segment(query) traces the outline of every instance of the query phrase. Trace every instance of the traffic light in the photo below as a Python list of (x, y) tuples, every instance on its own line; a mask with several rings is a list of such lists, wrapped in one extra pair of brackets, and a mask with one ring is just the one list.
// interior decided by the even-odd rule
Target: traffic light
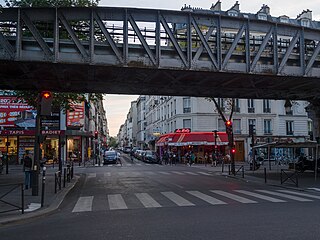
[(232, 129), (232, 122), (229, 120), (228, 119), (225, 123), (226, 127), (226, 133), (229, 135), (231, 135), (233, 130)]
[(249, 126), (249, 136), (253, 136), (255, 133), (256, 132), (255, 125), (251, 124)]
[(49, 91), (42, 91), (41, 94), (41, 110), (40, 115), (49, 116), (51, 115), (51, 109), (52, 105), (53, 97), (52, 93)]
[(232, 148), (231, 151), (232, 154), (235, 154), (236, 153), (236, 149), (234, 148)]
[(98, 139), (98, 131), (95, 131), (94, 135), (95, 134), (94, 138), (95, 136), (95, 139)]

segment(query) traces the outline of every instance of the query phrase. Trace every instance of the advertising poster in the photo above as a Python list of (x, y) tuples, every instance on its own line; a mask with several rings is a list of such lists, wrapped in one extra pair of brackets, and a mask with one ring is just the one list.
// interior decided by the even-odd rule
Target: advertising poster
[(73, 104), (72, 105), (72, 109), (73, 107), (74, 111), (67, 111), (67, 127), (83, 127), (84, 125), (85, 115), (84, 113), (85, 109), (84, 102), (81, 103)]
[(21, 100), (13, 96), (0, 96), (0, 126), (5, 127), (35, 127), (36, 110), (31, 107)]

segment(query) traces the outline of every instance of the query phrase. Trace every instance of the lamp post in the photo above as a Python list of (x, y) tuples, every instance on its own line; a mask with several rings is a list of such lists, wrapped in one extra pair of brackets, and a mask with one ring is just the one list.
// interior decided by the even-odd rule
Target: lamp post
[(217, 158), (216, 160), (217, 156), (217, 134), (218, 130), (214, 130), (213, 132), (214, 132), (215, 145), (214, 146), (214, 151), (215, 165), (216, 167)]

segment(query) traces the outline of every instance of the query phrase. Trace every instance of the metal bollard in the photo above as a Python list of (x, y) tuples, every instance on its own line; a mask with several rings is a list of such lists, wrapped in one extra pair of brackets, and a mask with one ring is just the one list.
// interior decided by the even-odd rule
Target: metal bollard
[(41, 207), (43, 207), (44, 203), (44, 198), (45, 186), (46, 172), (46, 167), (43, 167), (42, 182), (42, 188), (41, 203)]
[(264, 168), (264, 175), (265, 183), (267, 183), (267, 177), (266, 172), (266, 168)]
[(224, 171), (224, 161), (222, 161), (222, 174)]
[(244, 166), (242, 166), (242, 178), (244, 178)]
[(64, 172), (63, 181), (63, 186), (65, 189), (66, 181), (66, 176), (67, 170), (68, 169), (64, 168)]
[(231, 168), (230, 163), (228, 166), (228, 173), (230, 176)]
[(24, 213), (24, 186), (25, 185), (21, 184), (21, 211), (23, 215)]

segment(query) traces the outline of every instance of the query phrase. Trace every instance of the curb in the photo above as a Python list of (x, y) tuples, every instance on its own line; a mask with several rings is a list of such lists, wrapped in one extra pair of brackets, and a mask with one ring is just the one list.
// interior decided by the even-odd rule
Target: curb
[(23, 214), (16, 216), (9, 217), (2, 219), (0, 219), (0, 226), (8, 225), (9, 224), (18, 223), (23, 221), (41, 217), (46, 216), (51, 214), (56, 210), (57, 210), (63, 201), (65, 197), (69, 192), (69, 191), (73, 189), (80, 178), (80, 176), (75, 176), (75, 181), (71, 184), (69, 185), (57, 194), (56, 194), (51, 203), (48, 207), (43, 208), (30, 213), (24, 214)]

